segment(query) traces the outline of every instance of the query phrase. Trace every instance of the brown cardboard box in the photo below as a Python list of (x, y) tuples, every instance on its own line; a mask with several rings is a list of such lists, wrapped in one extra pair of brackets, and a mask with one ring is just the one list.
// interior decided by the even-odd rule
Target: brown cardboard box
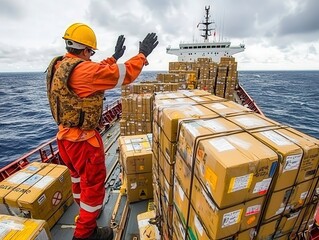
[(166, 178), (162, 169), (160, 167), (159, 174), (159, 181), (161, 188), (161, 192), (165, 197), (166, 201), (167, 199), (168, 204), (173, 204), (173, 192), (174, 188), (172, 183), (171, 185), (168, 180)]
[(192, 176), (191, 170), (191, 166), (187, 165), (185, 161), (182, 158), (179, 152), (177, 152), (176, 157), (175, 167), (174, 169), (175, 173), (175, 177), (174, 181), (176, 182), (176, 178), (178, 180), (179, 184), (188, 197), (189, 195), (190, 197), (191, 178), (190, 176)]
[(252, 112), (251, 110), (236, 103), (232, 101), (223, 101), (221, 102), (216, 102), (212, 103), (204, 104), (204, 106), (219, 114), (220, 115), (224, 116), (239, 115), (237, 114), (243, 113)]
[(200, 140), (196, 152), (196, 164), (195, 173), (208, 189), (219, 208), (222, 208), (237, 204), (266, 194), (268, 190), (278, 163), (278, 157), (275, 152), (252, 136), (244, 132), (234, 134), (209, 138)]
[(265, 215), (263, 219), (268, 220), (277, 216), (283, 213), (289, 213), (293, 210), (297, 210), (307, 204), (312, 200), (312, 194), (314, 190), (317, 183), (317, 179), (313, 179), (297, 184), (296, 186), (273, 192), (270, 196), (270, 200), (267, 205)]
[(32, 219), (25, 218), (14, 216), (4, 215), (0, 215), (0, 219), (1, 231), (0, 235), (3, 240), (15, 239), (22, 240), (48, 240), (52, 239), (52, 237), (47, 224), (44, 220)]
[(195, 142), (196, 139), (202, 136), (206, 137), (210, 135), (213, 136), (222, 133), (227, 133), (242, 132), (243, 130), (239, 127), (226, 119), (221, 117), (216, 118), (208, 119), (203, 119), (197, 120), (197, 119), (185, 121), (180, 125), (179, 138), (178, 145), (177, 147), (183, 158), (187, 163), (190, 167), (192, 165), (192, 161), (194, 152)]
[(192, 194), (191, 199), (191, 203), (196, 211), (203, 222), (210, 236), (214, 239), (218, 239), (226, 237), (234, 234), (239, 231), (243, 212), (244, 210), (244, 204), (239, 204), (235, 206), (223, 209), (218, 209), (216, 203), (214, 203), (208, 192), (202, 186), (195, 176), (193, 181)]
[(153, 185), (152, 172), (145, 173), (127, 174), (125, 172), (123, 173), (124, 177), (124, 181), (126, 184), (126, 190), (127, 194), (128, 202), (135, 202), (152, 198), (153, 196)]
[(279, 130), (259, 130), (252, 132), (253, 136), (263, 142), (275, 151), (280, 155), (280, 164), (279, 173), (275, 184), (274, 191), (276, 191), (293, 186), (295, 183), (301, 162), (302, 162), (303, 150), (301, 147), (288, 138), (281, 134), (283, 130), (279, 129)]
[[(189, 98), (182, 95), (182, 97), (168, 98), (159, 99), (154, 101), (154, 107), (153, 116), (153, 120), (159, 124), (160, 124), (160, 121), (162, 114), (163, 109), (168, 108), (177, 108), (182, 105), (196, 105), (196, 102), (193, 100)], [(178, 93), (177, 96), (179, 95)]]
[(163, 216), (164, 223), (171, 229), (172, 227), (173, 209), (174, 204), (169, 204), (167, 199), (166, 196), (161, 194), (161, 204), (163, 213), (162, 217)]
[(71, 205), (73, 201), (71, 186), (71, 179), (69, 171), (66, 166), (53, 164), (35, 163), (31, 163), (30, 165), (1, 182), (0, 191), (0, 195), (1, 203), (5, 204), (8, 208), (10, 213), (14, 213), (18, 215), (22, 214), (22, 213), (28, 217), (46, 220), (51, 228), (62, 215), (67, 207)]
[(180, 182), (175, 178), (174, 191), (174, 208), (178, 214), (179, 216), (180, 221), (186, 226), (186, 223), (188, 215), (188, 207), (190, 203), (189, 202), (189, 196), (187, 196), (185, 191), (182, 187)]
[(298, 145), (303, 149), (303, 154), (299, 168), (299, 171), (297, 176), (296, 183), (298, 183), (314, 178), (316, 174), (318, 168), (319, 158), (319, 140), (317, 140), (309, 138), (302, 136), (295, 132), (290, 128), (286, 129), (280, 129), (276, 131), (278, 133), (284, 137), (292, 141)]
[(150, 211), (148, 212), (142, 213), (137, 215), (137, 220), (139, 231), (140, 240), (159, 240), (160, 238), (160, 233), (156, 225), (148, 223), (150, 219), (155, 218), (155, 213), (154, 211)]
[(186, 222), (183, 222), (183, 220), (181, 220), (180, 216), (176, 209), (174, 207), (173, 212), (173, 239), (179, 240), (184, 239), (185, 239), (186, 233)]
[(278, 224), (278, 219), (273, 221), (272, 221), (265, 224), (262, 224), (257, 234), (256, 239), (272, 239), (274, 238), (270, 238), (275, 234), (276, 227)]
[(144, 135), (121, 136), (119, 138), (119, 145), (121, 157), (121, 163), (123, 167), (126, 174), (143, 173), (152, 172), (152, 143), (148, 135), (142, 134)]
[(177, 131), (178, 129), (178, 121), (182, 119), (199, 118), (215, 117), (219, 116), (215, 113), (200, 105), (180, 105), (182, 106), (168, 108), (164, 108), (162, 111), (162, 116), (159, 120), (160, 125), (169, 141), (174, 142), (176, 142)]
[(167, 158), (166, 158), (161, 150), (159, 150), (160, 154), (159, 155), (159, 165), (162, 170), (163, 174), (169, 185), (173, 185), (174, 181), (174, 162), (173, 164), (169, 162)]
[(193, 207), (191, 205), (190, 209), (190, 213), (188, 225), (188, 239), (203, 240), (209, 240), (211, 239), (206, 231), (203, 223), (199, 217), (196, 213)]
[(173, 141), (173, 142), (169, 140), (163, 130), (161, 130), (160, 133), (160, 142), (159, 146), (160, 150), (167, 160), (169, 164), (174, 164), (175, 160), (175, 156), (177, 147), (177, 145), (176, 141)]
[(279, 127), (282, 125), (268, 118), (256, 113), (249, 113), (251, 114), (246, 114), (234, 116), (231, 116), (227, 118), (230, 121), (236, 124), (242, 128), (248, 131), (250, 130), (262, 128), (265, 129), (277, 127)]

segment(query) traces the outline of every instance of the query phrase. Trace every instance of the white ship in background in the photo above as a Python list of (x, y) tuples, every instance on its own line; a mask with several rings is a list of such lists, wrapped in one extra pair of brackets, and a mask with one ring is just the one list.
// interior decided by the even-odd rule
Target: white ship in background
[(214, 38), (216, 33), (214, 28), (210, 27), (214, 22), (210, 20), (210, 16), (209, 12), (210, 10), (210, 6), (205, 6), (205, 20), (197, 25), (199, 26), (201, 25), (204, 26), (200, 29), (204, 33), (200, 35), (204, 38), (203, 42), (180, 43), (178, 48), (171, 48), (171, 46), (167, 46), (166, 53), (178, 56), (178, 61), (183, 62), (193, 62), (197, 60), (197, 58), (211, 58), (215, 62), (220, 62), (220, 57), (228, 57), (245, 50), (245, 45), (241, 44), (238, 46), (231, 46), (231, 42), (227, 41), (215, 41), (215, 39), (210, 42), (209, 38), (212, 34), (212, 30), (214, 30)]

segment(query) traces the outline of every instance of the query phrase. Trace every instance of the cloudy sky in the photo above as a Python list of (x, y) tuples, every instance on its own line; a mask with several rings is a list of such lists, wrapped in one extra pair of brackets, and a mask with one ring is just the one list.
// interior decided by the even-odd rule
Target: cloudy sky
[(203, 17), (205, 5), (211, 5), (212, 13), (212, 18), (216, 23), (217, 39), (230, 40), (234, 46), (243, 43), (247, 46), (245, 52), (235, 55), (239, 70), (319, 70), (319, 0), (313, 0), (213, 0), (118, 0), (114, 1), (106, 0), (56, 0), (52, 1), (34, 0), (0, 0), (0, 72), (15, 71), (44, 71), (53, 56), (64, 54), (65, 49), (62, 37), (66, 28), (74, 22), (82, 22), (92, 26), (97, 36), (99, 50), (92, 60), (99, 61), (113, 54), (114, 48), (118, 35), (125, 34), (127, 50), (121, 61), (125, 61), (138, 52), (138, 42), (143, 39), (148, 32), (154, 32), (158, 34), (160, 43), (149, 58), (150, 65), (144, 70), (167, 70), (169, 61), (178, 61), (176, 56), (166, 54), (166, 46), (177, 47), (181, 41), (200, 40), (200, 33), (196, 27)]

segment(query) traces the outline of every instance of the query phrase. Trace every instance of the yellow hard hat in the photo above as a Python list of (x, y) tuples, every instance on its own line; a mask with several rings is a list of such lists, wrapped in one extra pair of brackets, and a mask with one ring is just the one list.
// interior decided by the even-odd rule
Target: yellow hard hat
[(66, 29), (63, 39), (68, 40), (74, 41), (78, 43), (82, 44), (91, 48), (95, 50), (97, 49), (97, 42), (96, 37), (94, 32), (90, 27), (85, 24), (81, 23), (74, 23)]

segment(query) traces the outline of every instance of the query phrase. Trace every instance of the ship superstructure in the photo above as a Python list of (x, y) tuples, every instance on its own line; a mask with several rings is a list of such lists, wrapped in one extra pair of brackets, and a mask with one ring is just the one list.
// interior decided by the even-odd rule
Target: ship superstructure
[(178, 56), (178, 61), (183, 62), (193, 62), (200, 58), (211, 58), (215, 62), (219, 62), (221, 57), (228, 57), (245, 50), (245, 45), (241, 44), (238, 46), (231, 46), (231, 41), (218, 41), (214, 40), (209, 42), (209, 38), (212, 34), (213, 29), (215, 38), (215, 28), (212, 28), (212, 24), (214, 24), (214, 22), (210, 20), (210, 6), (205, 6), (205, 20), (197, 25), (203, 27), (199, 29), (203, 32), (201, 35), (205, 40), (201, 42), (179, 43), (179, 48), (171, 48), (171, 46), (167, 46), (166, 53)]

